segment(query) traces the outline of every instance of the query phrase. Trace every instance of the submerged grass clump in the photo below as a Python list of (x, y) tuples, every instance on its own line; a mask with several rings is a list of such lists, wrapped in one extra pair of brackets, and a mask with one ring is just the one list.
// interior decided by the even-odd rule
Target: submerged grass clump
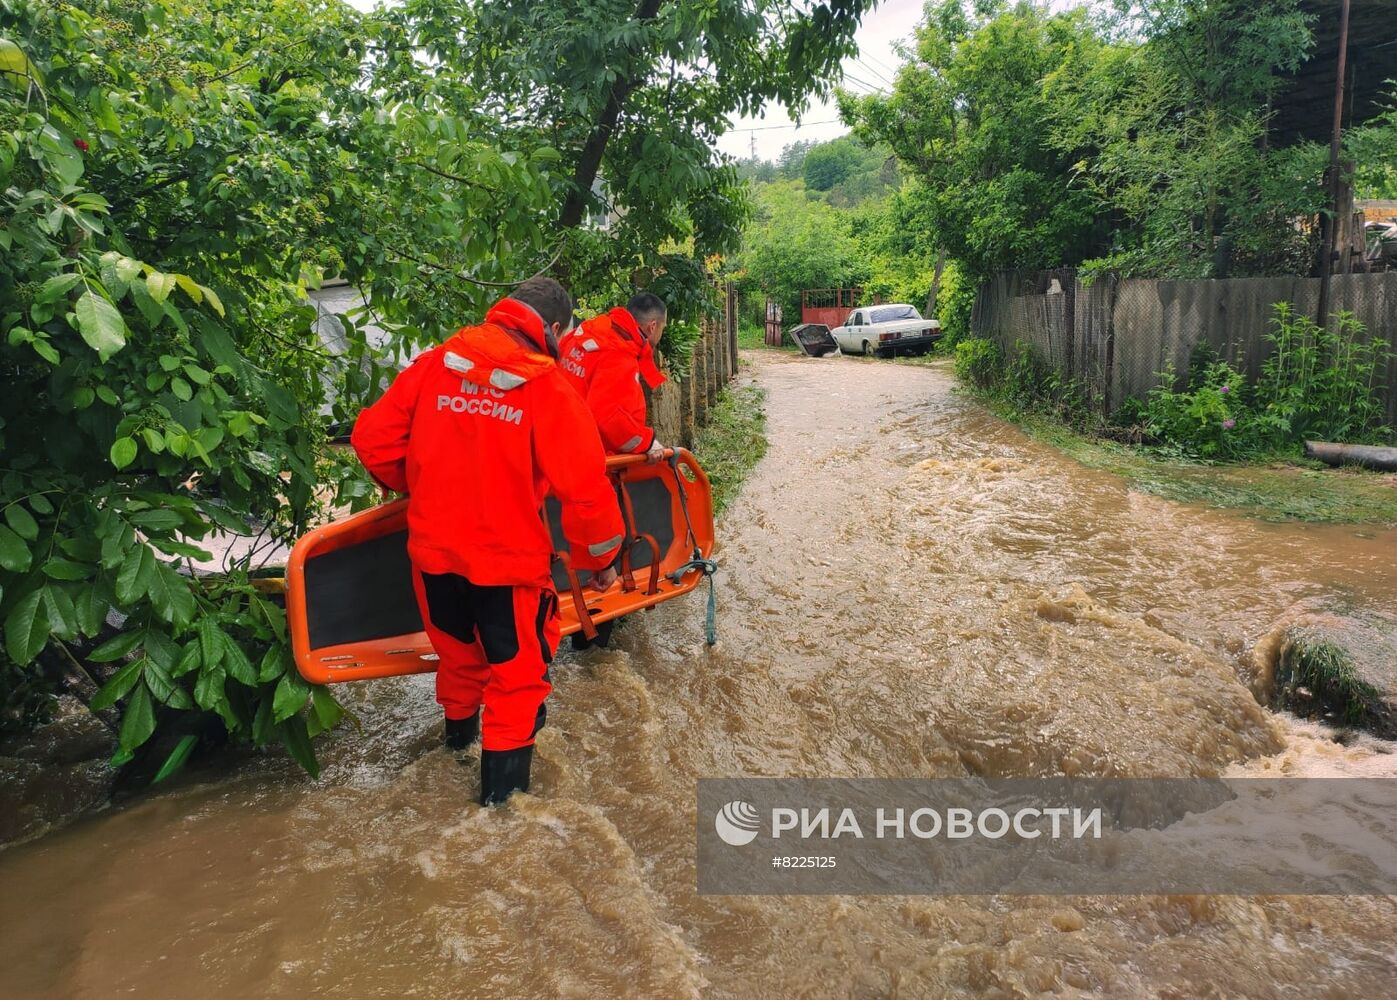
[(1289, 708), (1303, 711), (1307, 707), (1333, 713), (1346, 723), (1386, 729), (1392, 721), (1380, 691), (1361, 676), (1350, 654), (1334, 641), (1298, 630), (1288, 635), (1277, 664), (1275, 676), (1277, 699)]
[(736, 495), (749, 472), (764, 455), (768, 446), (766, 435), (765, 390), (753, 385), (731, 385), (721, 392), (715, 405), (708, 410), (708, 422), (699, 430), (694, 450), (709, 477), (713, 491), (715, 511), (721, 512)]

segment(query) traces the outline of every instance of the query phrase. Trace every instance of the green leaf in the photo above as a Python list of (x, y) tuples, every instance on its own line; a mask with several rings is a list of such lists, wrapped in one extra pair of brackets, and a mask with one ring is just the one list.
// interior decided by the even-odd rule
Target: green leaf
[(257, 680), (263, 683), (278, 679), (287, 669), (287, 660), (285, 648), (281, 646), (274, 646), (267, 649), (260, 663)]
[(192, 398), (193, 392), (191, 387), (187, 381), (180, 377), (176, 376), (171, 380), (170, 385), (171, 392), (180, 400), (186, 402)]
[(156, 574), (156, 560), (150, 548), (142, 543), (137, 543), (126, 555), (117, 571), (116, 586), (116, 595), (120, 603), (128, 606), (134, 604), (143, 596), (147, 594)]
[(139, 658), (121, 667), (111, 676), (90, 702), (91, 709), (95, 711), (110, 707), (126, 695), (138, 681), (147, 662), (144, 658)]
[(148, 661), (144, 676), (146, 684), (155, 699), (178, 710), (188, 710), (193, 708), (194, 704), (189, 692), (175, 681), (166, 669), (152, 659)]
[(212, 289), (206, 286), (200, 286), (207, 301), (220, 318), (225, 317), (225, 310), (220, 298), (215, 293)]
[(154, 508), (132, 514), (129, 518), (130, 522), (143, 529), (154, 531), (168, 531), (180, 527), (183, 523), (183, 519), (179, 512), (166, 508)]
[(257, 672), (249, 660), (241, 646), (225, 633), (220, 633), (223, 635), (224, 647), (223, 662), (228, 675), (239, 682), (249, 686), (255, 686), (257, 682)]
[(278, 733), (281, 740), (293, 757), (313, 779), (318, 778), (320, 773), (320, 767), (312, 746), (304, 718), (297, 717), (286, 720), (278, 725)]
[(272, 704), (270, 699), (262, 698), (259, 703), (252, 725), (252, 738), (255, 745), (260, 746), (265, 745), (272, 737), (274, 730), (274, 723), (272, 717)]
[(203, 669), (207, 670), (221, 663), (227, 644), (227, 638), (213, 619), (204, 617), (198, 622), (196, 629), (198, 642)]
[(125, 468), (131, 464), (136, 457), (138, 448), (136, 441), (130, 437), (120, 437), (115, 440), (111, 447), (109, 457), (113, 466), (119, 470)]
[(198, 641), (188, 642), (183, 648), (178, 660), (171, 672), (173, 677), (183, 676), (197, 669), (201, 665)]
[(197, 604), (186, 579), (173, 569), (151, 556), (156, 565), (149, 584), (148, 591), (152, 604), (162, 619), (182, 628), (191, 621), (197, 609)]
[(43, 614), (43, 588), (30, 593), (13, 607), (5, 622), (6, 651), (15, 663), (22, 666), (32, 661), (47, 643), (49, 634), (49, 620), (47, 614)]
[(5, 38), (0, 38), (0, 80), (22, 92), (27, 90), (31, 81), (42, 88), (44, 80), (39, 71), (15, 42)]
[(282, 722), (297, 714), (304, 706), (310, 694), (310, 687), (297, 673), (289, 671), (283, 675), (276, 688), (273, 701), (275, 721)]
[(31, 563), (31, 556), (28, 546), (13, 530), (0, 524), (0, 568), (16, 573), (23, 573), (29, 570)]
[(52, 579), (65, 580), (80, 580), (85, 579), (91, 574), (91, 567), (62, 558), (55, 558), (49, 560), (43, 567), (43, 572)]
[(156, 271), (151, 271), (146, 278), (146, 291), (153, 300), (158, 303), (163, 303), (175, 286), (176, 280), (174, 275), (166, 274)]
[(115, 267), (118, 278), (123, 282), (129, 284), (138, 276), (142, 268), (141, 262), (124, 256), (117, 260)]
[(211, 668), (206, 665), (201, 670), (200, 674), (195, 686), (194, 693), (195, 700), (201, 708), (212, 711), (217, 710), (222, 702), (226, 700), (224, 692), (225, 674), (222, 666), (215, 666)]
[(344, 713), (343, 708), (325, 686), (319, 685), (313, 687), (311, 696), (313, 711), (323, 729), (328, 730), (334, 727), (342, 717)]
[(35, 295), (34, 301), (40, 303), (46, 303), (58, 300), (82, 280), (82, 275), (76, 271), (55, 275), (46, 280)]
[(74, 308), (79, 332), (88, 345), (97, 352), (100, 359), (104, 362), (123, 347), (126, 341), (127, 329), (124, 321), (114, 305), (105, 298), (89, 289), (78, 299)]
[(203, 296), (202, 287), (186, 274), (174, 274), (174, 278), (180, 288), (197, 304), (202, 302)]
[(43, 588), (44, 602), (48, 616), (50, 632), (61, 639), (74, 639), (78, 633), (78, 622), (76, 610), (70, 594), (64, 589), (50, 585)]
[(105, 591), (105, 586), (90, 586), (83, 589), (76, 602), (76, 606), (80, 629), (83, 635), (90, 637), (95, 636), (101, 631), (110, 607), (109, 599)]
[(103, 642), (85, 656), (87, 660), (98, 663), (114, 661), (123, 657), (140, 645), (144, 635), (143, 631), (138, 628), (119, 634)]
[(197, 743), (197, 736), (190, 734), (181, 738), (160, 768), (152, 780), (152, 784), (157, 784), (164, 781), (182, 768)]
[(4, 514), (6, 521), (16, 534), (29, 541), (37, 540), (39, 529), (36, 521), (23, 506), (16, 502), (6, 507)]
[(122, 750), (132, 751), (146, 742), (154, 731), (155, 725), (154, 710), (149, 691), (144, 684), (140, 684), (135, 689), (125, 709), (119, 734), (119, 745)]

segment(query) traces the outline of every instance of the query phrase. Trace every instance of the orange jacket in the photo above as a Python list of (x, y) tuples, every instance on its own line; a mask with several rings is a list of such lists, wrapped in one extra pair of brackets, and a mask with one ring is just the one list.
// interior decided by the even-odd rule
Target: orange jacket
[(607, 451), (616, 454), (634, 454), (648, 451), (655, 439), (655, 432), (646, 423), (646, 402), (641, 380), (653, 390), (666, 380), (654, 364), (652, 348), (627, 309), (615, 308), (608, 313), (589, 319), (560, 340), (561, 369), (587, 403)]
[(546, 350), (543, 322), (533, 309), (507, 298), (491, 308), (483, 325), (463, 328), (443, 344), (421, 355), (396, 378), (382, 398), (359, 415), (350, 441), (368, 471), (386, 488), (408, 494), (409, 555), (420, 572), (461, 574), (478, 585), (546, 585), (550, 579), (551, 536), (541, 514), (544, 496), (551, 492), (562, 503), (563, 527), (577, 569), (601, 569), (614, 561), (624, 531), (613, 486), (605, 473), (605, 457), (594, 423)]

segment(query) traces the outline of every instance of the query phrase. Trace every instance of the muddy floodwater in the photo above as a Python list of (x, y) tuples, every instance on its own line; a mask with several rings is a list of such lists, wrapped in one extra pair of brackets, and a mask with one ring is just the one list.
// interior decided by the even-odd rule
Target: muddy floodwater
[(1353, 527), (1263, 523), (1129, 491), (1117, 477), (1084, 469), (955, 393), (948, 373), (926, 367), (761, 355), (745, 371), (768, 391), (770, 451), (720, 523), (719, 647), (705, 649), (701, 597), (672, 602), (618, 629), (614, 649), (562, 655), (535, 766), (535, 792), (496, 812), (476, 807), (477, 769), (439, 748), (440, 724), (428, 677), (366, 684), (346, 693), (364, 727), (344, 727), (321, 745), (326, 775), (312, 783), (279, 757), (241, 759), (224, 775), (196, 772), (182, 785), (0, 853), (0, 995), (7, 997), (622, 997), (1021, 997), (1377, 997), (1397, 994), (1397, 906), (1387, 897), (706, 897), (695, 893), (695, 780), (706, 776), (959, 777), (968, 776), (1397, 775), (1389, 743), (1348, 739), (1262, 708), (1269, 634), (1290, 618), (1319, 607), (1397, 607), (1397, 534)]

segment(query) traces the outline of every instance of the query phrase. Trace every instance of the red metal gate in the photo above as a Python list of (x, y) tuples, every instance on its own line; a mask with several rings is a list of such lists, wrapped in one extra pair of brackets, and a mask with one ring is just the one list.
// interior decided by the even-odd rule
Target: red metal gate
[(801, 320), (804, 324), (822, 324), (832, 329), (843, 325), (848, 315), (855, 307), (862, 293), (860, 288), (805, 289), (801, 294), (802, 313)]

